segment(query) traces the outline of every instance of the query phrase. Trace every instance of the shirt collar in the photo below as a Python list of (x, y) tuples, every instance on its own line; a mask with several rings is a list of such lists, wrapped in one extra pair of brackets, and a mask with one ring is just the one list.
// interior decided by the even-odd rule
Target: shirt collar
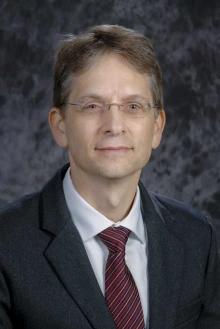
[(82, 198), (76, 190), (72, 182), (70, 174), (70, 167), (66, 173), (63, 181), (63, 185), (64, 193), (68, 208), (70, 212), (73, 221), (84, 243), (85, 242), (94, 237), (99, 233), (105, 229), (111, 226), (123, 226), (131, 230), (139, 240), (143, 243), (145, 242), (145, 237), (144, 226), (141, 211), (140, 204), (141, 202), (139, 188), (137, 185), (137, 190), (134, 202), (130, 211), (128, 215), (120, 222), (114, 223), (96, 210)]

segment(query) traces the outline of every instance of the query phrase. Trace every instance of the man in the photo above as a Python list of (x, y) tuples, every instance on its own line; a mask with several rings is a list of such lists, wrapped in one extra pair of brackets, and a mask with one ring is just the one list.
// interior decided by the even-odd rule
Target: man
[(103, 25), (95, 27), (76, 37), (71, 37), (60, 45), (57, 53), (54, 72), (54, 106), (49, 113), (49, 120), (53, 135), (58, 145), (68, 149), (70, 164), (65, 165), (39, 192), (24, 197), (1, 211), (0, 230), (0, 328), (107, 329), (145, 329), (220, 329), (220, 282), (216, 241), (211, 224), (208, 219), (196, 210), (185, 204), (147, 191), (139, 180), (141, 171), (150, 158), (152, 149), (157, 148), (160, 142), (165, 122), (165, 114), (163, 108), (161, 71), (149, 40), (137, 32), (118, 26)]

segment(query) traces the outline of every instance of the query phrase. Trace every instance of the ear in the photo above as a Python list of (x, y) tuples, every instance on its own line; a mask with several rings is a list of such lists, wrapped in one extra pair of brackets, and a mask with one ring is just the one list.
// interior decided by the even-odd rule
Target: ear
[(61, 113), (60, 109), (56, 108), (52, 108), (49, 113), (48, 119), (53, 136), (57, 144), (61, 147), (66, 148), (67, 146), (67, 141), (65, 128), (65, 124), (64, 119)]
[(158, 117), (155, 119), (154, 126), (154, 134), (152, 142), (152, 148), (154, 149), (158, 147), (160, 143), (162, 136), (163, 131), (164, 129), (166, 118), (164, 110), (160, 110), (159, 113)]

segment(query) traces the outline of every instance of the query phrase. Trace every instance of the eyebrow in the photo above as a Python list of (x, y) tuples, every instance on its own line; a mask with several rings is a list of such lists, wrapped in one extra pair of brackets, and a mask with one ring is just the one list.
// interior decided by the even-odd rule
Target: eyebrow
[[(122, 101), (129, 100), (134, 100), (132, 101), (136, 100), (143, 101), (148, 103), (149, 101), (149, 99), (139, 94), (130, 94), (132, 95), (128, 95), (124, 97)], [(81, 98), (80, 98), (79, 102), (81, 102), (87, 99), (104, 100), (106, 99), (102, 96), (95, 94), (86, 94)]]
[(88, 98), (100, 100), (103, 100), (103, 97), (96, 94), (85, 94), (82, 98), (81, 97), (79, 101), (82, 101), (88, 99)]
[(124, 98), (124, 100), (136, 100), (143, 101), (148, 103), (149, 101), (149, 99), (141, 95), (137, 94), (131, 94), (133, 95), (129, 95)]

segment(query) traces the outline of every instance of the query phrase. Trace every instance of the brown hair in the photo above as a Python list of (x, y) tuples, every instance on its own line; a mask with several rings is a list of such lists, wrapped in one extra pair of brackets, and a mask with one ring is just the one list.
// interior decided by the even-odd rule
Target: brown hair
[(54, 107), (59, 108), (64, 113), (67, 98), (71, 90), (74, 76), (75, 75), (85, 72), (97, 58), (107, 53), (114, 53), (119, 55), (130, 64), (139, 72), (143, 74), (148, 73), (154, 105), (161, 109), (163, 108), (162, 73), (154, 52), (152, 45), (148, 38), (133, 30), (121, 26), (113, 25), (101, 25), (91, 28), (78, 36), (68, 35), (67, 39), (61, 43), (57, 50), (54, 69), (54, 92), (53, 99)]

